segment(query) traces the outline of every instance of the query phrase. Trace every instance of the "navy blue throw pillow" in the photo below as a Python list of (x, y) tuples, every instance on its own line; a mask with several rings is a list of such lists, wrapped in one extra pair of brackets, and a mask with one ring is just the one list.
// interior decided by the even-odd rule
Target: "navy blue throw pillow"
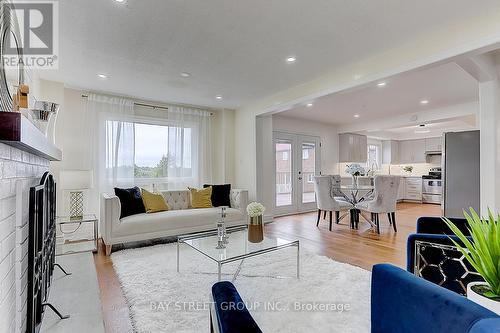
[(213, 208), (214, 207), (226, 206), (230, 207), (230, 198), (231, 184), (215, 185), (204, 184), (203, 186), (204, 188), (212, 186), (212, 193), (211, 198)]
[(114, 188), (115, 194), (119, 199), (121, 204), (121, 210), (120, 219), (128, 216), (142, 213), (146, 213), (145, 208), (142, 198), (140, 189), (138, 187), (134, 187), (128, 189)]

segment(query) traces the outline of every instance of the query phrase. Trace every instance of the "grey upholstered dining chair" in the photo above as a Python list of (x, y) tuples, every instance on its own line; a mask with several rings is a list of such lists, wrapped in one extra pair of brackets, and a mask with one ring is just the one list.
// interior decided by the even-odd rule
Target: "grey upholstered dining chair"
[(330, 175), (323, 176), (318, 176), (314, 177), (314, 187), (316, 199), (318, 210), (317, 225), (318, 227), (321, 215), (321, 211), (329, 212), (329, 230), (332, 231), (332, 214), (334, 210), (336, 213), (336, 223), (339, 223), (340, 217), (340, 211), (353, 209), (354, 207), (352, 204), (345, 201), (336, 200), (333, 195), (333, 186), (334, 178)]
[(399, 176), (376, 175), (374, 179), (374, 192), (371, 200), (362, 201), (356, 204), (356, 209), (372, 213), (371, 214), (371, 221), (376, 225), (377, 233), (380, 233), (379, 216), (380, 213), (387, 213), (389, 219), (389, 223), (393, 225), (394, 232), (397, 232), (395, 211), (400, 180)]

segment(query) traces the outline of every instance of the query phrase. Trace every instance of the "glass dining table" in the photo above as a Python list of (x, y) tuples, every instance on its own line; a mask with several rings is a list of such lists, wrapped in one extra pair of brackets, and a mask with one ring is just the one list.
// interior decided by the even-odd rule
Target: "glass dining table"
[[(362, 201), (366, 200), (373, 194), (374, 190), (374, 186), (368, 185), (341, 185), (337, 190), (342, 197), (348, 202), (354, 205)], [(362, 217), (360, 210), (355, 208), (350, 209), (351, 221), (351, 229), (357, 229), (358, 227), (360, 214)], [(371, 224), (373, 222), (363, 216), (364, 219)]]

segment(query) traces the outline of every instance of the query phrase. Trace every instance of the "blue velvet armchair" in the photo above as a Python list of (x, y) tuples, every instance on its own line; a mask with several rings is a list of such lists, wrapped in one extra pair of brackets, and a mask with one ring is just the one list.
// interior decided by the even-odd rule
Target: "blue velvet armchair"
[(371, 333), (441, 333), (445, 332), (462, 333), (500, 333), (500, 317), (494, 313), (458, 294), (417, 277), (406, 271), (390, 264), (378, 264), (373, 267), (372, 276), (371, 307)]
[(262, 333), (262, 332), (250, 314), (244, 302), (241, 298), (234, 285), (228, 281), (224, 281), (216, 283), (212, 287), (212, 305), (210, 314), (211, 316), (211, 332), (222, 333)]
[[(452, 234), (448, 226), (444, 223), (440, 217), (420, 217), (417, 221), (417, 229), (415, 234), (409, 235), (407, 243), (407, 270), (416, 275), (460, 294), (465, 295), (467, 283), (475, 281), (482, 281), (481, 277), (456, 248), (450, 238), (461, 244), (460, 240)], [(456, 219), (450, 219), (466, 236), (470, 235), (466, 219)]]

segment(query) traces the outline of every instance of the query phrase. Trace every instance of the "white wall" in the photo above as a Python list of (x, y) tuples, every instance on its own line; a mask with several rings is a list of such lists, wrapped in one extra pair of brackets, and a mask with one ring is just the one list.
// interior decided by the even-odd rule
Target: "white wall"
[[(92, 125), (86, 111), (86, 100), (82, 95), (88, 92), (75, 89), (66, 88), (62, 83), (40, 80), (37, 85), (38, 99), (57, 102), (61, 105), (55, 127), (55, 143), (63, 152), (63, 161), (51, 163), (50, 168), (57, 181), (61, 170), (89, 170), (93, 168), (92, 163), (91, 146), (92, 142), (90, 129)], [(235, 116), (233, 110), (211, 110), (214, 114), (212, 121), (212, 150), (213, 172), (212, 178), (215, 183), (234, 183), (234, 126)], [(88, 190), (86, 208), (88, 212), (99, 214), (99, 193), (95, 190)], [(58, 191), (58, 215), (67, 214), (67, 197), (63, 191)], [(151, 103), (156, 105), (159, 103)]]

